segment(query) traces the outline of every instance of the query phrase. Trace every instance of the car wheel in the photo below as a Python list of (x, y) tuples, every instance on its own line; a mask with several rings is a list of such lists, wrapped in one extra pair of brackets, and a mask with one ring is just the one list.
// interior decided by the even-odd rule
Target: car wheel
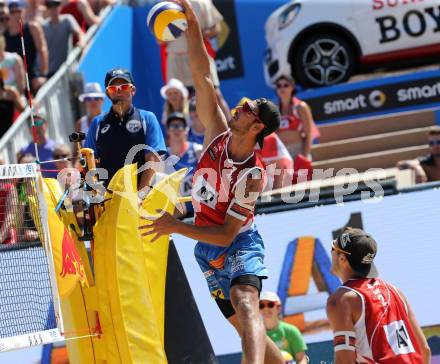
[(290, 60), (292, 67), (292, 74), (296, 81), (305, 87), (315, 87), (331, 85), (343, 82), (348, 80), (354, 71), (356, 62), (354, 48), (342, 37), (335, 34), (323, 34), (311, 36), (300, 42), (298, 48), (292, 52), (292, 56)]

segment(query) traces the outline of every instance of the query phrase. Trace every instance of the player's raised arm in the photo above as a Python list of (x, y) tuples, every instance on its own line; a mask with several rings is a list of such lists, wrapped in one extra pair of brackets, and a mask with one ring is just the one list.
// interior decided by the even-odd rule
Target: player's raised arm
[(199, 23), (192, 7), (188, 0), (180, 0), (181, 3), (185, 10), (188, 23), (188, 29), (186, 33), (188, 46), (188, 54), (189, 64), (193, 80), (196, 93), (196, 106), (198, 115), (206, 130), (204, 141), (205, 146), (209, 144), (216, 136), (223, 132), (228, 128), (226, 119), (217, 102), (217, 97), (213, 83), (210, 77), (210, 68), (208, 56), (204, 43)]

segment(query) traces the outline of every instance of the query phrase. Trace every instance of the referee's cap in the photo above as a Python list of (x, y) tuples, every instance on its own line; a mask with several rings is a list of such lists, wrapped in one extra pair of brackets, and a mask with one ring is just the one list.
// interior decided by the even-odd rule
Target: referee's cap
[(124, 68), (114, 68), (106, 73), (105, 80), (105, 88), (115, 80), (118, 79), (123, 79), (129, 83), (134, 85), (134, 80), (130, 71)]

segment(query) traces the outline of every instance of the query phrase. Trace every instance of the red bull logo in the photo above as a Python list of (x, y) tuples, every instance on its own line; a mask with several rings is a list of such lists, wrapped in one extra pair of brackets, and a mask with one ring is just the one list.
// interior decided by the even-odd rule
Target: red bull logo
[(85, 280), (85, 274), (83, 265), (81, 257), (76, 247), (73, 239), (69, 233), (67, 228), (64, 228), (64, 233), (62, 241), (62, 268), (60, 274), (61, 277), (65, 277), (67, 275), (74, 275), (78, 276), (81, 281)]

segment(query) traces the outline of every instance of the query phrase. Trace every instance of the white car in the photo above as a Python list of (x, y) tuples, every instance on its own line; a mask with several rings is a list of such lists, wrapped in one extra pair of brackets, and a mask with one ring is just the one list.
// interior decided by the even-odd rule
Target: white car
[(294, 0), (280, 7), (270, 15), (265, 25), (266, 39), (268, 47), (265, 55), (264, 68), (266, 81), (270, 86), (282, 75), (291, 75), (299, 83), (306, 87), (315, 87), (336, 84), (348, 80), (351, 75), (362, 69), (403, 61), (426, 61), (426, 57), (440, 55), (440, 0)]

